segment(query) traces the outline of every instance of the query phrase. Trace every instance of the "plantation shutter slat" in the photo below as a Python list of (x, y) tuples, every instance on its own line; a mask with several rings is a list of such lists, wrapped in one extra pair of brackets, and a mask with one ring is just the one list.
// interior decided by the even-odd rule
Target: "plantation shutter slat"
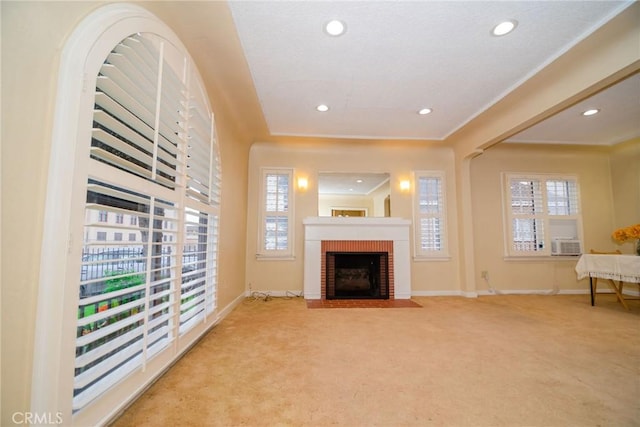
[[(127, 156), (133, 157), (145, 164), (152, 164), (152, 156), (144, 152), (131, 144), (124, 141), (108, 133), (101, 129), (93, 129), (92, 136), (94, 139), (103, 143), (111, 148), (119, 151)], [(120, 156), (121, 160), (121, 164), (129, 163), (124, 157)]]
[[(113, 100), (147, 125), (152, 127), (155, 121), (155, 100), (151, 98), (136, 88), (127, 86), (131, 83), (122, 80), (117, 81), (112, 77), (119, 78), (121, 73), (111, 65), (104, 70), (105, 76), (99, 77), (98, 83), (97, 87), (104, 93), (108, 93)], [(161, 136), (175, 144), (178, 143), (178, 133), (181, 129), (179, 125), (181, 120), (178, 110), (170, 110), (166, 108), (161, 108), (159, 129)]]
[[(108, 319), (108, 318), (118, 316), (134, 308), (141, 306), (142, 301), (138, 300), (137, 300), (119, 305), (115, 305), (108, 309), (97, 314), (83, 318), (78, 321), (78, 327), (82, 327), (91, 323), (99, 322)], [(82, 337), (86, 338), (86, 343), (90, 343), (91, 339), (104, 333), (104, 327), (98, 334), (93, 335), (89, 334)], [(111, 298), (117, 298), (114, 294)], [(79, 342), (85, 342), (82, 338)]]
[(136, 39), (127, 39), (129, 40), (124, 40), (114, 48), (113, 52), (121, 55), (134, 64), (141, 74), (145, 75), (147, 80), (153, 83), (157, 79), (158, 63), (158, 59), (153, 57), (150, 53), (145, 51), (144, 53), (137, 49), (131, 44), (140, 44), (134, 40)]
[(115, 368), (119, 363), (124, 362), (131, 358), (133, 356), (139, 354), (142, 350), (142, 341), (137, 341), (109, 358), (109, 363), (101, 364), (91, 368), (76, 376), (75, 386), (82, 388), (98, 379), (110, 370)]
[(114, 166), (118, 166), (127, 171), (131, 173), (148, 179), (151, 175), (150, 171), (146, 168), (132, 163), (123, 162), (120, 156), (100, 148), (93, 147), (91, 150), (91, 155), (98, 159), (103, 161), (109, 164)]
[(197, 154), (190, 154), (188, 161), (189, 168), (188, 169), (188, 177), (191, 179), (197, 180), (208, 187), (209, 183), (210, 172), (208, 169), (208, 161), (204, 160), (202, 155), (198, 156)]
[[(137, 194), (133, 192), (125, 191), (121, 189), (98, 182), (94, 181), (87, 184), (87, 191), (104, 196), (115, 197), (113, 198), (124, 199), (140, 205), (145, 205), (149, 203), (149, 198), (140, 194)], [(143, 214), (147, 213), (144, 211), (138, 211), (139, 213)]]
[[(158, 57), (156, 48), (152, 48), (151, 50), (147, 49), (147, 45), (144, 44), (142, 39), (138, 37), (132, 36), (123, 40), (120, 44), (125, 47), (130, 48), (132, 53), (144, 62), (154, 75), (156, 75), (158, 68), (159, 57)], [(120, 46), (116, 46), (115, 50), (119, 52), (118, 47)]]
[[(125, 209), (114, 206), (108, 206), (102, 205), (95, 203), (91, 203), (87, 202), (85, 206), (90, 207), (97, 209), (104, 210), (104, 211), (116, 214), (130, 214), (132, 211)], [(90, 190), (90, 191), (95, 193), (95, 184), (91, 184), (87, 186)], [(145, 218), (148, 218), (148, 215), (142, 212), (138, 212), (137, 216)], [(119, 224), (118, 227), (126, 227), (128, 224)], [(131, 228), (134, 229), (138, 229), (137, 225)]]
[[(145, 287), (143, 283), (143, 285), (137, 286), (128, 287), (128, 288), (115, 291), (109, 293), (109, 298), (116, 298), (128, 293), (131, 293), (139, 291), (144, 291)], [(84, 305), (94, 304), (104, 300), (104, 295), (97, 295), (97, 296), (85, 298), (82, 301)], [(78, 326), (83, 326), (94, 321), (102, 318), (97, 317), (88, 321), (86, 318), (78, 321)], [(127, 277), (127, 275), (123, 275), (119, 277)]]
[(108, 344), (99, 347), (86, 353), (82, 354), (76, 358), (75, 365), (76, 368), (81, 368), (108, 354), (122, 345), (143, 335), (143, 328), (140, 326), (125, 333), (112, 341)]
[(189, 133), (193, 137), (197, 137), (206, 144), (202, 144), (203, 148), (208, 148), (208, 142), (211, 137), (210, 132), (210, 119), (202, 114), (203, 112), (198, 108), (191, 108), (189, 112), (191, 113), (189, 123), (191, 132)]
[(98, 76), (97, 88), (108, 95), (113, 99), (141, 119), (148, 125), (153, 127), (155, 120), (155, 100), (140, 90), (132, 83), (124, 80), (119, 70), (115, 66), (104, 64), (101, 70), (102, 76)]
[[(141, 320), (145, 316), (141, 313), (133, 316), (128, 317), (127, 320), (120, 324), (116, 325), (111, 325), (100, 329), (96, 331), (94, 335), (88, 334), (90, 335), (84, 335), (77, 340), (76, 345), (83, 351), (87, 351), (81, 347), (91, 345), (111, 334), (124, 327), (134, 325)], [(100, 345), (105, 345), (101, 343)]]
[(153, 70), (146, 66), (145, 62), (141, 62), (134, 56), (130, 56), (123, 54), (112, 52), (107, 58), (107, 62), (127, 76), (127, 80), (132, 82), (146, 94), (153, 98), (157, 79), (157, 69)]
[[(73, 404), (72, 409), (75, 411), (79, 411), (103, 393), (113, 386), (116, 379), (107, 377), (92, 384), (91, 387), (75, 392), (72, 404)], [(118, 368), (118, 378), (125, 378), (135, 370), (139, 368), (142, 362), (142, 354), (140, 353), (121, 364)]]
[(113, 134), (115, 134), (132, 144), (136, 148), (145, 152), (150, 153), (153, 151), (153, 145), (152, 134), (151, 138), (147, 138), (124, 124), (105, 112), (100, 110), (94, 110), (94, 121), (110, 131)]
[(207, 201), (207, 196), (208, 190), (207, 185), (193, 179), (191, 179), (190, 182), (190, 186), (189, 191), (195, 190), (197, 192), (201, 193), (203, 196), (202, 201), (205, 202)]
[(104, 92), (96, 92), (95, 97), (95, 104), (105, 111), (133, 130), (142, 135), (150, 141), (152, 141), (154, 136), (153, 128), (145, 121), (117, 102)]
[[(97, 92), (95, 96), (95, 103), (101, 108), (109, 113), (130, 128), (141, 134), (151, 142), (154, 138), (154, 133), (153, 128), (130, 111), (125, 108), (103, 92)], [(166, 138), (162, 135), (159, 140), (161, 147), (168, 152), (175, 154), (177, 151), (178, 137), (172, 134), (172, 138)]]

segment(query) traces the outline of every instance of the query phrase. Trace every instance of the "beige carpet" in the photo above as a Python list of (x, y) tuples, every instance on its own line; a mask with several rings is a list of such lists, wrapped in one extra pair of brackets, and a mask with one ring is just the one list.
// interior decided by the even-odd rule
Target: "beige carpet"
[(215, 328), (115, 422), (115, 426), (546, 426), (640, 426), (640, 301), (629, 301), (630, 311), (625, 311), (612, 295), (598, 296), (597, 307), (590, 307), (588, 295), (573, 296), (492, 296), (469, 299), (458, 297), (414, 298), (423, 308), (392, 308), (308, 309), (303, 299), (247, 300)]

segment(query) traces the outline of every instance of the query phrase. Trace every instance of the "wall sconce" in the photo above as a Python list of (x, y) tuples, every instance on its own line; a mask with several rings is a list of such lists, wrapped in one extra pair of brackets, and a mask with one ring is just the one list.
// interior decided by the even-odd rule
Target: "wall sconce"
[(308, 185), (308, 181), (306, 177), (299, 177), (297, 181), (299, 190), (307, 190)]
[(408, 191), (410, 188), (410, 181), (408, 180), (404, 180), (400, 181), (400, 190), (403, 191)]

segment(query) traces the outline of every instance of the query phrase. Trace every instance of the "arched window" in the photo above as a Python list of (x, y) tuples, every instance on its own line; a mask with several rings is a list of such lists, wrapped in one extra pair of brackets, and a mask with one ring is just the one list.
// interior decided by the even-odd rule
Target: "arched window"
[[(42, 258), (66, 243), (63, 257), (56, 255), (57, 265), (43, 260), (36, 337), (45, 340), (36, 344), (32, 400), (34, 409), (92, 423), (104, 421), (138, 392), (141, 385), (153, 379), (216, 321), (217, 258), (221, 173), (213, 115), (200, 76), (185, 48), (170, 30), (143, 8), (123, 4), (104, 7), (85, 19), (68, 42), (62, 60), (54, 136)], [(43, 359), (47, 344), (59, 348), (60, 356), (54, 363)], [(82, 75), (80, 90), (64, 78)], [(65, 217), (67, 221), (52, 228), (49, 219)], [(46, 392), (55, 390), (57, 398), (44, 397)], [(62, 183), (68, 195), (57, 194)], [(100, 399), (109, 400), (107, 408)], [(57, 370), (44, 372), (47, 366)]]

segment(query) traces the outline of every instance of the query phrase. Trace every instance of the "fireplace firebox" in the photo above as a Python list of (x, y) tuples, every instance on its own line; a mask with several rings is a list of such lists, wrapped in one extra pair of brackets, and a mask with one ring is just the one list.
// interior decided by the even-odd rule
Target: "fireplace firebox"
[(389, 275), (388, 252), (326, 252), (326, 299), (389, 299)]

